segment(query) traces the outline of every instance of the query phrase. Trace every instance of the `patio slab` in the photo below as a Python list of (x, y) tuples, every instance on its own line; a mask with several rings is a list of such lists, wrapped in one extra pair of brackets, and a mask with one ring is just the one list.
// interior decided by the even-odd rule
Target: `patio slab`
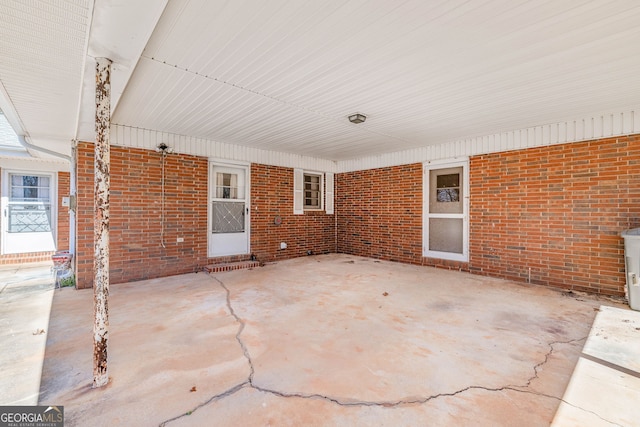
[(54, 279), (51, 270), (52, 263), (47, 263), (0, 266), (0, 405), (36, 405), (38, 401), (40, 382), (48, 330), (49, 314), (54, 291)]
[(623, 307), (608, 300), (451, 271), (374, 260), (353, 256), (332, 254), (295, 259), (255, 269), (212, 274), (198, 273), (112, 286), (110, 298), (109, 385), (101, 389), (91, 389), (93, 291), (58, 290), (54, 293), (39, 404), (65, 405), (66, 425), (159, 425), (176, 426), (197, 425), (243, 426), (274, 425), (550, 425), (601, 304)]
[(570, 425), (583, 426), (630, 426), (637, 425), (640, 418), (640, 350), (640, 312), (610, 307), (602, 307), (597, 315), (587, 340), (552, 425), (558, 427)]

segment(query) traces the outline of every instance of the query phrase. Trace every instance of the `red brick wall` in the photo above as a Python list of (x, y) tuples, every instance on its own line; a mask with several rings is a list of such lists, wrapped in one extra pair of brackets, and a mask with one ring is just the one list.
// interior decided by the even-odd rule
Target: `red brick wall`
[[(129, 148), (111, 147), (110, 234), (110, 283), (124, 282), (191, 272), (201, 269), (207, 262), (207, 188), (208, 162), (206, 158), (174, 154), (167, 156), (165, 166), (165, 205), (164, 248), (161, 243), (161, 155), (153, 151)], [(79, 288), (91, 287), (93, 282), (94, 208), (94, 169), (93, 165), (94, 147), (92, 143), (80, 143), (78, 147), (77, 280)], [(177, 237), (184, 237), (184, 243), (176, 243)]]
[[(62, 207), (62, 197), (69, 196), (69, 178), (70, 174), (67, 172), (57, 172), (57, 192), (58, 196), (57, 215), (57, 243), (56, 241), (57, 250), (69, 250), (69, 212), (67, 207)], [(0, 265), (19, 264), (35, 262), (51, 261), (52, 251), (41, 251), (39, 252), (33, 252), (25, 253), (0, 255)], [(0, 172), (0, 177), (3, 175)]]
[[(251, 250), (259, 259), (266, 262), (306, 255), (308, 249), (315, 253), (340, 252), (396, 261), (458, 269), (504, 278), (611, 295), (623, 295), (624, 289), (622, 230), (640, 226), (640, 173), (635, 172), (640, 166), (640, 136), (560, 145), (473, 157), (470, 161), (470, 257), (469, 264), (422, 258), (422, 164), (417, 164), (336, 174), (336, 216), (315, 211), (293, 216), (293, 169), (259, 164), (251, 164)], [(198, 269), (207, 263), (207, 159), (181, 155), (167, 156), (167, 223), (164, 250), (160, 245), (160, 155), (154, 152), (112, 147), (111, 250), (112, 283), (176, 274)], [(79, 144), (78, 284), (89, 287), (92, 281), (93, 255), (93, 144)], [(177, 236), (185, 237), (184, 244), (175, 244)], [(279, 226), (273, 223), (277, 215), (283, 220)], [(280, 251), (280, 242), (287, 242), (288, 248)]]
[(70, 226), (69, 219), (69, 206), (62, 206), (62, 197), (69, 197), (70, 193), (70, 172), (58, 172), (57, 179), (58, 177), (58, 204), (57, 208), (58, 212), (57, 231), (57, 250), (69, 250), (69, 230)]
[[(293, 169), (289, 168), (256, 164), (251, 164), (251, 250), (259, 260), (265, 262), (302, 256), (306, 256), (309, 249), (315, 254), (335, 252), (335, 215), (328, 215), (323, 211), (307, 211), (302, 215), (293, 215)], [(280, 225), (273, 224), (276, 216), (280, 217), (282, 221)], [(287, 249), (280, 250), (280, 242), (287, 242)]]
[(29, 263), (51, 261), (51, 257), (54, 252), (50, 251), (45, 251), (43, 252), (37, 252), (21, 253), (0, 255), (0, 265), (13, 265)]
[(338, 174), (336, 184), (336, 210), (338, 217), (337, 252), (410, 263), (422, 263), (422, 163), (402, 166), (360, 171)]
[(337, 174), (336, 203), (338, 225), (337, 252), (411, 263), (429, 265), (557, 287), (610, 295), (623, 295), (625, 287), (622, 230), (640, 226), (640, 134), (631, 137), (606, 139), (472, 157), (470, 162), (470, 259), (468, 263), (422, 258), (422, 165), (418, 164)]
[(532, 283), (612, 295), (624, 295), (624, 275), (623, 242), (619, 234), (625, 229), (640, 226), (640, 134), (631, 137), (615, 138), (545, 147), (473, 157), (470, 162), (470, 267), (472, 272), (522, 281), (529, 280), (529, 268)]
[[(160, 246), (160, 200), (161, 171), (160, 154), (149, 151), (111, 147), (110, 245), (110, 283), (147, 279), (197, 270), (209, 263), (247, 258), (242, 256), (207, 259), (207, 159), (181, 155), (170, 155), (166, 158), (165, 203), (166, 214), (165, 233), (165, 249)], [(293, 215), (293, 169), (253, 164), (251, 168), (251, 251), (261, 261), (267, 262), (306, 255), (309, 249), (315, 254), (333, 252), (335, 248), (335, 217), (322, 212), (307, 212), (303, 215)], [(93, 144), (82, 143), (78, 149), (78, 234), (77, 277), (78, 287), (91, 287), (93, 279)], [(276, 226), (273, 219), (278, 214), (283, 222)], [(280, 251), (280, 242), (287, 242), (288, 248)], [(185, 237), (185, 243), (176, 243), (176, 237)]]

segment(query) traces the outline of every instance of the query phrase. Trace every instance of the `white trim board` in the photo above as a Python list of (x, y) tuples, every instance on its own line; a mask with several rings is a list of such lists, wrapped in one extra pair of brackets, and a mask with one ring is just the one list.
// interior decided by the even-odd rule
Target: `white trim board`
[(28, 171), (57, 172), (70, 172), (70, 165), (68, 161), (52, 159), (51, 161), (38, 158), (0, 158), (0, 169), (16, 169)]
[(204, 139), (114, 124), (111, 128), (111, 145), (154, 150), (162, 141), (172, 148), (172, 152), (219, 159), (225, 161), (256, 163), (268, 165), (315, 170), (326, 172), (336, 172), (336, 163), (330, 160), (322, 159), (299, 155), (266, 150), (230, 144)]

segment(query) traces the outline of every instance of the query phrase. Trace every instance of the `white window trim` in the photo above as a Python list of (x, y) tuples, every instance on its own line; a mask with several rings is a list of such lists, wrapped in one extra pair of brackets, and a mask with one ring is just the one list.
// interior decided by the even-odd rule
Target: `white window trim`
[(335, 190), (334, 173), (328, 172), (325, 175), (325, 212), (328, 214), (334, 214), (334, 198)]
[[(425, 257), (465, 262), (469, 262), (469, 204), (470, 196), (469, 173), (469, 161), (467, 157), (463, 160), (426, 162), (423, 165), (423, 250), (422, 256)], [(430, 214), (429, 211), (429, 181), (430, 171), (436, 169), (443, 169), (452, 167), (463, 167), (463, 214)], [(449, 252), (433, 251), (428, 249), (429, 235), (429, 218), (456, 218), (458, 217), (463, 219), (463, 254), (458, 254)]]
[(31, 175), (46, 176), (50, 177), (50, 206), (52, 222), (51, 227), (51, 233), (54, 245), (57, 251), (58, 237), (58, 171), (40, 171), (36, 169), (2, 169), (2, 183), (0, 203), (0, 214), (2, 215), (0, 231), (0, 254), (7, 254), (6, 242), (4, 237), (8, 229), (8, 218), (6, 214), (8, 211), (10, 195), (10, 175)]
[[(334, 173), (305, 170), (297, 168), (294, 171), (293, 210), (295, 215), (301, 215), (305, 212), (315, 212), (324, 211), (328, 214), (334, 214)], [(316, 208), (304, 207), (304, 175), (312, 175), (320, 177), (320, 207)]]
[(293, 206), (293, 210), (295, 215), (300, 215), (304, 214), (304, 171), (301, 169), (294, 169), (294, 192), (293, 197), (294, 201)]
[(309, 207), (304, 204), (305, 198), (304, 191), (305, 193), (304, 186), (304, 178), (303, 181), (303, 209), (306, 211), (320, 211), (324, 210), (324, 174), (320, 172), (304, 171), (303, 174), (303, 178), (306, 176), (312, 176), (319, 177), (320, 180), (319, 185), (319, 207)]

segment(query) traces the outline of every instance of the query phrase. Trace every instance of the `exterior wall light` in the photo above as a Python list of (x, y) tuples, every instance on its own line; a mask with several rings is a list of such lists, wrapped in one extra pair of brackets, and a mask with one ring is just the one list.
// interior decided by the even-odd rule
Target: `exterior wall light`
[(351, 123), (358, 124), (365, 122), (366, 118), (366, 117), (364, 114), (356, 113), (355, 114), (349, 115), (348, 118)]
[(167, 144), (163, 142), (156, 146), (156, 151), (163, 154), (164, 155), (173, 153), (173, 148), (167, 145)]

